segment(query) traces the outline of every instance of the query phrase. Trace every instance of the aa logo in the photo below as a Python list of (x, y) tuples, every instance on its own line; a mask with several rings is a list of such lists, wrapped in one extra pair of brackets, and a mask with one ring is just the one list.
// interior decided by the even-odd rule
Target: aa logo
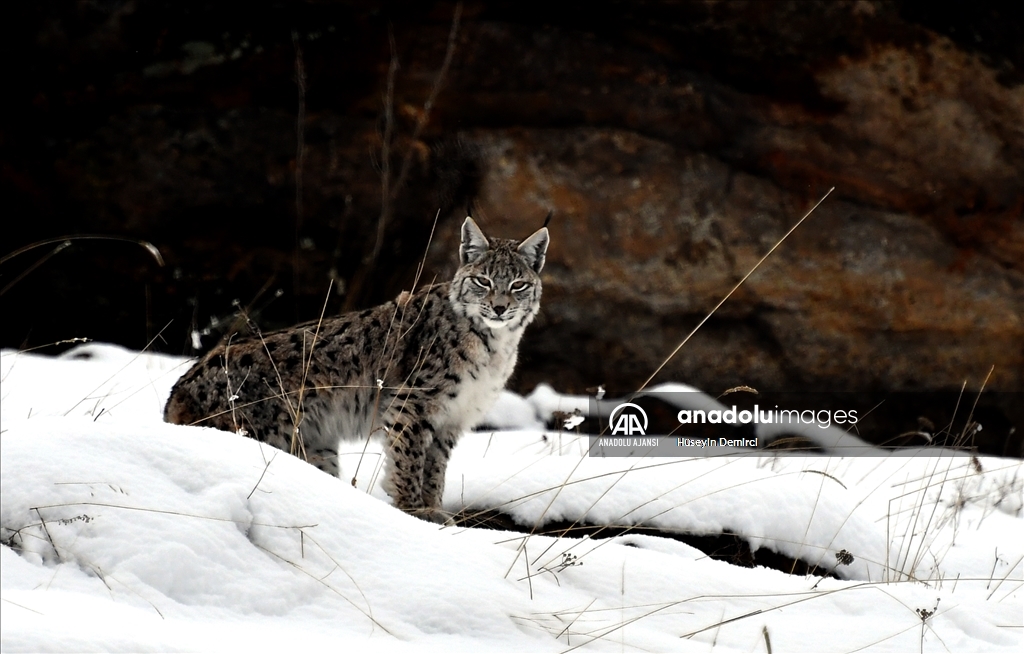
[[(635, 404), (631, 403), (624, 403), (616, 406), (611, 412), (609, 421), (612, 426), (612, 435), (624, 435), (628, 436), (639, 435), (644, 435), (648, 426), (648, 419), (646, 414), (642, 408)], [(632, 409), (633, 411), (626, 411), (626, 409)]]

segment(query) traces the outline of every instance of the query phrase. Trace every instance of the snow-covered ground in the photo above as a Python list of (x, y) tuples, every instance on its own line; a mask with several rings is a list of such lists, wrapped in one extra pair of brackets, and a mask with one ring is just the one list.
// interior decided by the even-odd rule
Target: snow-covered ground
[(57, 358), (5, 351), (0, 358), (0, 454), (2, 490), (2, 613), (0, 645), (4, 651), (293, 651), (302, 648), (368, 651), (729, 651), (900, 652), (1022, 651), (1024, 529), (1021, 461), (985, 457), (844, 457), (589, 458), (586, 438), (544, 431), (542, 419), (553, 409), (571, 410), (577, 399), (542, 388), (527, 399), (507, 394), (487, 423), (516, 430), (467, 434), (456, 450), (447, 475), (446, 510), (499, 510), (527, 527), (554, 521), (619, 526), (642, 525), (688, 534), (738, 534), (755, 548), (765, 548), (833, 569), (839, 579), (802, 576), (720, 562), (677, 540), (627, 533), (611, 539), (563, 538), (428, 524), (394, 510), (379, 487), (380, 448), (353, 444), (343, 457), (341, 479), (331, 478), (305, 463), (246, 438), (205, 428), (167, 425), (161, 421), (163, 401), (189, 361), (90, 343)]

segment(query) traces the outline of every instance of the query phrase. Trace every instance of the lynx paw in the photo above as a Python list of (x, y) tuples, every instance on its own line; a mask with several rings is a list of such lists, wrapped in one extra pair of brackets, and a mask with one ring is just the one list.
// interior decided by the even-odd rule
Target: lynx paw
[(407, 511), (410, 514), (427, 521), (442, 525), (449, 525), (453, 524), (453, 515), (439, 508), (430, 508), (424, 507)]

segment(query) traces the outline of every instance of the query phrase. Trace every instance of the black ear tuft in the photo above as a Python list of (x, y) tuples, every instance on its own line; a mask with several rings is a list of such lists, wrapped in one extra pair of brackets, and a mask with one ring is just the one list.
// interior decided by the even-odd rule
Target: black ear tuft
[(553, 216), (554, 212), (553, 210), (550, 210), (546, 217), (542, 227), (547, 228)]

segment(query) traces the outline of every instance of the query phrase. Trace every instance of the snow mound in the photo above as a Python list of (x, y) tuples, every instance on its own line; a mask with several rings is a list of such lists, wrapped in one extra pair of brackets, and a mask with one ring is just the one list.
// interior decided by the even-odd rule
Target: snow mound
[(566, 538), (431, 525), (396, 511), (373, 481), (379, 452), (354, 447), (338, 480), (285, 453), (232, 433), (162, 423), (162, 403), (189, 361), (90, 344), (57, 359), (10, 352), (0, 353), (0, 586), (3, 602), (0, 645), (4, 651), (187, 650), (540, 651), (596, 650), (687, 651), (748, 651), (762, 647), (767, 632), (776, 651), (1020, 651), (1024, 593), (1021, 463), (1007, 459), (790, 457), (679, 459), (589, 459), (584, 437), (541, 430), (539, 405), (572, 409), (573, 399), (540, 389), (530, 398), (503, 397), (504, 424), (535, 427), (467, 434), (454, 452), (444, 500), (447, 510), (500, 510), (528, 528), (551, 520), (627, 526), (645, 524), (670, 532), (739, 534), (753, 545), (833, 566), (842, 579), (807, 577), (727, 564), (675, 540), (631, 533), (608, 539)]

